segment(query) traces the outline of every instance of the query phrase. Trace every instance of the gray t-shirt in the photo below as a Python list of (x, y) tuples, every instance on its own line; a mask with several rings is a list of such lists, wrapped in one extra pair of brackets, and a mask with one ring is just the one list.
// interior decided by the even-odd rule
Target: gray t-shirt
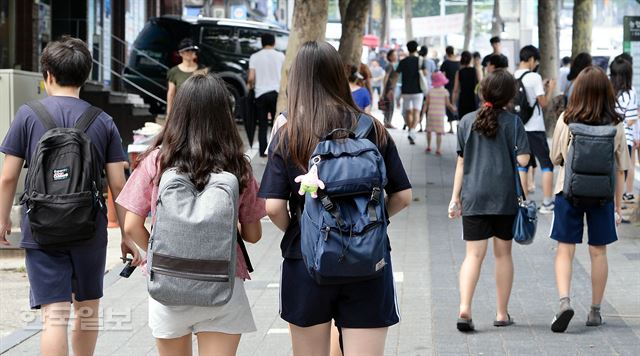
[(463, 216), (484, 215), (515, 215), (517, 210), (517, 200), (515, 190), (515, 169), (512, 157), (513, 148), (517, 144), (517, 154), (529, 154), (529, 146), (523, 123), (514, 115), (504, 111), (498, 115), (499, 127), (495, 138), (487, 138), (473, 129), (477, 111), (468, 114), (463, 117), (458, 127), (458, 144), (457, 149), (458, 155), (464, 159), (464, 172), (461, 199)]

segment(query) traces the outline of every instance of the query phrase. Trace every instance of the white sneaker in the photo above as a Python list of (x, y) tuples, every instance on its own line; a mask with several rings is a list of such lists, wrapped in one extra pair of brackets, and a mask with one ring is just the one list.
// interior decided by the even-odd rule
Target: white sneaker
[(542, 214), (549, 214), (553, 213), (555, 205), (554, 202), (552, 202), (548, 204), (541, 204), (541, 206), (539, 208), (539, 212)]

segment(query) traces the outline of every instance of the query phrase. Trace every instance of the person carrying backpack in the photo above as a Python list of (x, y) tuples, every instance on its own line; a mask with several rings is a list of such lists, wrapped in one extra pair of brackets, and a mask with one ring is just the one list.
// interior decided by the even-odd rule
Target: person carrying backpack
[[(264, 201), (256, 196), (258, 186), (243, 150), (243, 145), (231, 113), (230, 95), (223, 80), (214, 75), (194, 74), (182, 86), (176, 97), (170, 117), (152, 147), (142, 158), (116, 202), (126, 209), (125, 232), (138, 246), (147, 252), (147, 281), (149, 293), (149, 325), (155, 338), (160, 355), (191, 355), (192, 334), (197, 334), (199, 355), (235, 355), (242, 334), (256, 330), (250, 307), (244, 287), (244, 280), (249, 279), (249, 262), (244, 255), (239, 234), (244, 241), (255, 243), (261, 238), (261, 218), (266, 215)], [(153, 228), (150, 234), (143, 224), (151, 212)]]
[[(516, 169), (514, 159), (517, 160), (518, 167), (525, 167), (529, 159), (529, 148), (526, 134), (523, 125), (517, 116), (505, 110), (515, 94), (515, 80), (511, 74), (502, 68), (488, 74), (481, 83), (482, 94), (485, 102), (478, 111), (466, 115), (460, 122), (458, 129), (458, 156), (451, 201), (448, 214), (451, 219), (462, 216), (463, 236), (466, 246), (466, 255), (460, 271), (460, 306), (457, 323), (458, 330), (464, 332), (473, 331), (475, 327), (472, 318), (472, 299), (480, 274), (481, 267), (487, 248), (489, 239), (493, 238), (496, 272), (496, 318), (493, 325), (499, 327), (512, 325), (513, 321), (508, 312), (508, 304), (510, 297), (514, 271), (511, 253), (513, 236), (512, 230), (518, 206), (515, 182)], [(512, 156), (516, 146), (516, 158)]]
[[(539, 209), (540, 213), (547, 214), (553, 212), (554, 204), (552, 191), (553, 179), (553, 165), (549, 157), (549, 151), (543, 114), (543, 110), (551, 101), (556, 80), (549, 80), (545, 86), (541, 76), (535, 72), (540, 60), (540, 53), (537, 47), (529, 45), (520, 49), (520, 60), (519, 69), (515, 71), (514, 76), (518, 82), (518, 89), (512, 107), (513, 112), (519, 115), (525, 126), (531, 151), (531, 161), (529, 166), (533, 166), (533, 162), (536, 158), (541, 165), (542, 175), (543, 201)], [(528, 187), (525, 181), (523, 186)], [(530, 186), (534, 186), (532, 181)]]
[(280, 293), (280, 315), (290, 326), (294, 355), (329, 355), (331, 319), (341, 330), (345, 355), (383, 355), (387, 328), (399, 322), (395, 296), (389, 242), (386, 232), (387, 221), (411, 202), (411, 187), (394, 143), (381, 123), (361, 111), (353, 101), (339, 54), (328, 42), (313, 41), (304, 43), (294, 60), (289, 75), (288, 89), (287, 122), (276, 134), (269, 148), (269, 156), (263, 177), (259, 195), (266, 199), (267, 212), (271, 220), (285, 234), (281, 243), (283, 260)]
[(551, 324), (551, 331), (564, 333), (574, 314), (570, 301), (570, 291), (573, 259), (577, 243), (582, 243), (585, 214), (588, 228), (588, 241), (591, 260), (592, 303), (586, 322), (586, 326), (600, 326), (602, 322), (600, 309), (608, 276), (607, 245), (617, 240), (616, 226), (620, 221), (625, 169), (629, 169), (629, 157), (625, 141), (624, 125), (620, 116), (616, 111), (616, 99), (613, 88), (603, 70), (591, 65), (580, 73), (573, 84), (574, 88), (566, 110), (557, 121), (553, 139), (551, 158), (554, 164), (560, 166), (555, 189), (555, 207), (551, 238), (558, 242), (555, 264), (556, 280), (560, 302), (559, 310)]
[[(85, 43), (77, 38), (64, 37), (57, 41), (52, 41), (44, 49), (40, 60), (47, 98), (29, 103), (19, 108), (0, 147), (5, 156), (0, 185), (0, 244), (8, 245), (5, 235), (11, 232), (12, 223), (9, 218), (20, 173), (25, 161), (28, 166), (21, 223), (22, 240), (19, 246), (25, 249), (27, 273), (30, 285), (30, 305), (32, 309), (42, 309), (43, 328), (40, 353), (47, 355), (68, 354), (67, 328), (72, 305), (76, 316), (72, 330), (72, 348), (74, 354), (93, 355), (99, 330), (82, 325), (97, 325), (99, 303), (103, 290), (107, 243), (107, 217), (103, 195), (102, 175), (105, 170), (108, 185), (114, 197), (118, 197), (125, 183), (124, 170), (125, 156), (118, 131), (110, 116), (79, 98), (80, 89), (88, 78), (92, 65), (91, 55)], [(142, 260), (134, 244), (123, 235), (121, 246), (122, 258), (131, 253), (134, 266)], [(125, 210), (117, 209), (118, 220), (123, 223)]]

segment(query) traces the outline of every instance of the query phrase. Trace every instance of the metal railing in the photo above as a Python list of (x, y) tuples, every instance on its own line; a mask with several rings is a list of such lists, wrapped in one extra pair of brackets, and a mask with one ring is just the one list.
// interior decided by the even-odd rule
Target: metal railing
[(114, 39), (124, 45), (128, 48), (132, 49), (131, 50), (141, 54), (144, 57), (150, 60), (154, 63), (159, 65), (164, 69), (168, 70), (170, 68), (157, 60), (149, 56), (149, 55), (142, 51), (138, 49), (130, 43), (112, 34), (111, 35), (112, 39)]
[[(111, 73), (120, 79), (129, 84), (140, 91), (156, 100), (166, 105), (166, 100), (162, 99), (151, 93), (135, 83), (130, 80), (126, 78), (121, 74), (117, 72), (112, 69), (109, 69)], [(92, 58), (93, 63), (98, 65), (99, 66), (103, 69), (107, 68), (106, 67), (105, 65), (96, 60)]]

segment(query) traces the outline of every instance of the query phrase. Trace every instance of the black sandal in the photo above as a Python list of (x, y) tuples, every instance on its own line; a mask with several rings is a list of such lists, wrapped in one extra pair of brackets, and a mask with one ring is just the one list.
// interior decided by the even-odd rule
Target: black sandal
[(460, 317), (457, 321), (457, 329), (462, 332), (470, 332), (475, 330), (475, 328), (471, 318), (468, 318), (470, 319)]
[(510, 316), (511, 315), (507, 314), (507, 320), (495, 320), (492, 324), (496, 327), (504, 327), (509, 326), (514, 324), (514, 322)]

